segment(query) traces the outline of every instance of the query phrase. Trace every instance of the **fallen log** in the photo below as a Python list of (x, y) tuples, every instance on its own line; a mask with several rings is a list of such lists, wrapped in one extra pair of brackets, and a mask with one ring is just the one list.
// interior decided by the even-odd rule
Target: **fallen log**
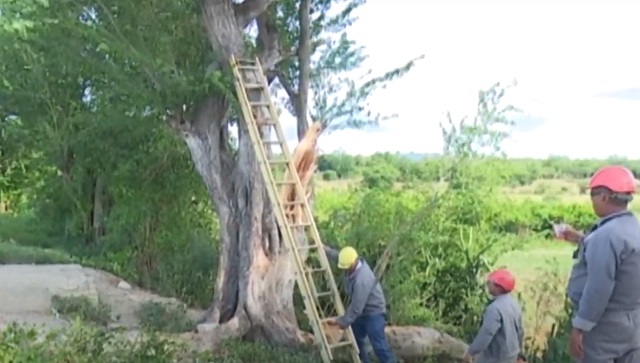
[[(447, 362), (452, 362), (461, 361), (467, 348), (467, 344), (449, 335), (432, 328), (417, 326), (386, 326), (385, 331), (389, 343), (397, 358), (405, 362), (424, 362), (426, 359), (440, 357)], [(333, 326), (325, 326), (325, 330), (329, 338), (331, 345), (344, 340), (344, 331), (337, 327)], [(367, 344), (369, 354), (373, 354), (370, 344)]]

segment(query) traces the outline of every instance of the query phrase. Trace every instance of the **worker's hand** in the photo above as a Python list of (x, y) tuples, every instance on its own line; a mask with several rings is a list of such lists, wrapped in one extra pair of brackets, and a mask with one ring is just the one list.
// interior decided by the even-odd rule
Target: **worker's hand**
[(579, 330), (574, 328), (572, 329), (569, 343), (569, 350), (572, 357), (577, 360), (582, 360), (584, 354), (583, 347), (583, 332)]
[(572, 226), (564, 224), (559, 232), (558, 234), (557, 232), (557, 237), (566, 241), (572, 242), (577, 244), (581, 240), (584, 238), (584, 234), (580, 232), (573, 228)]
[(329, 326), (339, 326), (339, 325), (336, 319), (329, 319), (331, 320), (327, 320), (326, 323)]
[(468, 363), (472, 363), (473, 361), (473, 356), (471, 356), (468, 352), (466, 353), (465, 354), (463, 358), (463, 362)]

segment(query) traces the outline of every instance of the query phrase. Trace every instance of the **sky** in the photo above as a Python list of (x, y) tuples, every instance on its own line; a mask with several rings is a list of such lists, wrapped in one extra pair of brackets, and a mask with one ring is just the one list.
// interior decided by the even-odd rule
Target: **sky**
[[(365, 48), (369, 58), (363, 66), (377, 74), (393, 69), (420, 55), (425, 55), (407, 75), (372, 95), (370, 101), (372, 111), (399, 116), (372, 129), (336, 131), (322, 136), (319, 142), (321, 151), (368, 155), (377, 152), (438, 153), (443, 145), (439, 125), (449, 110), (457, 120), (466, 115), (473, 116), (479, 90), (488, 88), (497, 81), (508, 83), (517, 79), (517, 87), (509, 91), (508, 102), (523, 110), (511, 137), (502, 145), (509, 156), (544, 158), (551, 155), (581, 158), (617, 156), (640, 159), (640, 147), (634, 145), (639, 136), (634, 125), (640, 121), (640, 50), (638, 46), (640, 2), (629, 0), (588, 1), (550, 0), (438, 0), (370, 0), (358, 12), (359, 19), (346, 33)], [(293, 138), (294, 120), (289, 114), (280, 119)]]

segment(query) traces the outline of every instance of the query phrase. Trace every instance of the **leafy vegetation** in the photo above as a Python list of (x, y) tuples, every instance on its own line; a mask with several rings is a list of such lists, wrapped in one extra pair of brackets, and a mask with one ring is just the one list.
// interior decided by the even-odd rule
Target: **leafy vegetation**
[(57, 313), (72, 321), (77, 319), (84, 322), (96, 324), (105, 327), (111, 322), (111, 307), (98, 299), (97, 301), (92, 301), (88, 296), (63, 296), (53, 295), (51, 302), (52, 309)]
[(142, 304), (138, 313), (138, 318), (140, 322), (140, 327), (146, 330), (151, 331), (173, 333), (181, 333), (193, 330), (196, 324), (189, 317), (185, 309), (157, 302), (149, 302)]
[[(247, 210), (247, 197), (261, 188), (253, 166), (250, 146), (228, 131), (240, 121), (233, 100), (226, 99), (232, 87), (218, 57), (229, 52), (266, 58), (276, 42), (282, 55), (268, 67), (275, 86), (284, 90), (283, 105), (296, 116), (298, 136), (306, 130), (308, 112), (330, 129), (374, 125), (387, 115), (370, 115), (365, 103), (374, 90), (410, 71), (413, 62), (376, 77), (352, 78), (367, 56), (344, 32), (355, 19), (354, 12), (364, 1), (294, 0), (267, 2), (259, 15), (250, 10), (258, 1), (203, 13), (192, 1), (158, 2), (113, 1), (105, 3), (64, 2), (50, 8), (48, 1), (0, 1), (0, 220), (0, 263), (80, 263), (109, 271), (143, 288), (182, 300), (191, 307), (206, 308), (223, 287), (214, 289), (219, 258), (249, 253), (239, 248), (249, 239), (262, 240), (247, 221), (263, 219), (261, 207)], [(613, 156), (607, 160), (572, 160), (558, 156), (547, 160), (505, 159), (499, 150), (516, 108), (500, 103), (508, 87), (497, 84), (479, 93), (477, 115), (459, 122), (449, 119), (441, 126), (446, 146), (441, 155), (405, 155), (381, 153), (370, 156), (321, 155), (314, 211), (322, 237), (333, 246), (353, 245), (373, 265), (378, 265), (389, 302), (391, 323), (433, 326), (464, 340), (474, 333), (486, 296), (480, 281), (491, 267), (506, 265), (515, 271), (520, 282), (518, 289), (527, 312), (529, 361), (552, 363), (567, 362), (565, 336), (568, 317), (561, 291), (570, 263), (570, 248), (551, 240), (550, 224), (560, 220), (584, 229), (594, 220), (586, 193), (586, 179), (599, 165), (621, 162), (640, 174), (640, 162)], [(13, 325), (4, 330), (0, 345), (0, 361), (18, 363), (61, 362), (214, 362), (235, 363), (261, 361), (316, 362), (316, 352), (283, 350), (263, 344), (231, 341), (208, 357), (162, 336), (157, 332), (186, 332), (194, 326), (181, 310), (153, 304), (144, 306), (138, 314), (146, 333), (134, 342), (104, 328), (109, 322), (109, 310), (90, 301), (56, 297), (51, 303), (60, 314), (98, 324), (74, 326), (63, 338), (55, 333), (40, 339), (37, 332)], [(223, 30), (216, 19), (236, 15), (239, 29)], [(307, 326), (299, 302), (295, 311), (300, 326)], [(243, 304), (233, 300), (234, 309), (219, 320), (228, 320)], [(257, 20), (257, 35), (242, 26)], [(203, 25), (221, 39), (202, 32)], [(236, 286), (227, 296), (240, 296)], [(287, 293), (278, 280), (271, 284)], [(231, 264), (236, 275), (241, 267)], [(212, 6), (226, 3), (205, 1)]]

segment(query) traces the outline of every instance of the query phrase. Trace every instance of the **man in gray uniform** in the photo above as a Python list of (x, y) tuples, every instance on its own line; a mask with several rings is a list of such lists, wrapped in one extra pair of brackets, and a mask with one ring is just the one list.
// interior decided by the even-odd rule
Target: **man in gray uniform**
[(330, 260), (337, 261), (338, 268), (345, 271), (344, 288), (351, 297), (351, 301), (344, 314), (329, 324), (345, 329), (351, 326), (359, 351), (361, 363), (370, 363), (364, 344), (366, 338), (368, 337), (375, 354), (381, 363), (394, 363), (395, 359), (387, 341), (384, 329), (386, 325), (386, 301), (380, 284), (366, 261), (358, 256), (356, 250), (351, 247), (342, 248), (339, 252), (325, 245), (324, 249), (327, 256)]
[(585, 236), (568, 227), (561, 233), (564, 239), (578, 243), (577, 260), (573, 267), (568, 285), (568, 296), (574, 307), (574, 314), (569, 348), (572, 356), (578, 363), (640, 363), (640, 224), (637, 218), (626, 209), (636, 190), (636, 181), (629, 169), (619, 166), (609, 166), (596, 171), (590, 182), (590, 192), (593, 210), (600, 219)]
[(492, 272), (487, 279), (487, 289), (492, 298), (485, 308), (480, 328), (472, 342), (468, 347), (465, 357), (466, 361), (480, 363), (514, 363), (523, 361), (522, 357), (524, 342), (524, 330), (522, 322), (522, 311), (518, 302), (511, 293), (515, 286), (515, 278), (511, 272), (505, 269), (499, 269)]

